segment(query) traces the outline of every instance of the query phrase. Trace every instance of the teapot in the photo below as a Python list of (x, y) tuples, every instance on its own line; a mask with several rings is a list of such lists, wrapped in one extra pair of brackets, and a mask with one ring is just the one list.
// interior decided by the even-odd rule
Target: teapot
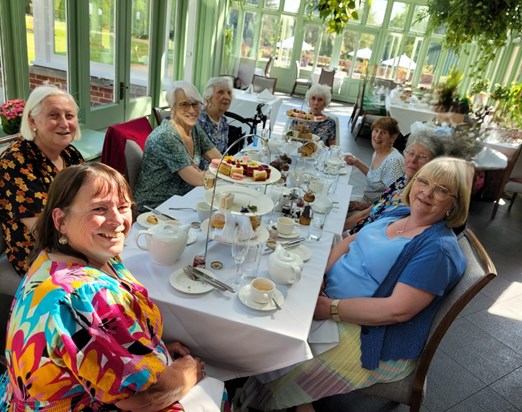
[(282, 247), (281, 244), (277, 244), (274, 252), (269, 256), (268, 265), (268, 271), (275, 282), (281, 284), (292, 284), (300, 279), (304, 264), (303, 260), (297, 254), (287, 250)]
[[(146, 230), (140, 230), (136, 236), (136, 244), (140, 249), (148, 251), (153, 262), (160, 265), (172, 265), (178, 260), (184, 251), (186, 246), (190, 225), (183, 225), (173, 222), (161, 222), (156, 225)], [(146, 238), (145, 245), (140, 244), (140, 239), (142, 236)]]

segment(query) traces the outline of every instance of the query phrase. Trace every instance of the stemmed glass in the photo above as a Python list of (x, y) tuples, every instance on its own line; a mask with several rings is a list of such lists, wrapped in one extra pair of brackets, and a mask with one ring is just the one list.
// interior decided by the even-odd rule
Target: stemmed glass
[(274, 184), (270, 186), (270, 188), (269, 195), (274, 204), (268, 223), (270, 225), (276, 224), (275, 223), (275, 213), (284, 193), (284, 187), (279, 183), (274, 183)]
[(245, 228), (239, 226), (235, 228), (233, 238), (231, 252), (232, 252), (232, 256), (236, 265), (236, 271), (234, 279), (232, 281), (232, 285), (237, 288), (238, 288), (242, 279), (241, 267), (248, 253), (249, 247), (249, 231)]

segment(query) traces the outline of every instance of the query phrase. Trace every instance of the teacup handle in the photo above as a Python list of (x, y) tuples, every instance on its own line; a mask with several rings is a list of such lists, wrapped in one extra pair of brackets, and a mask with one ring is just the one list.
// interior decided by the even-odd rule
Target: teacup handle
[[(137, 234), (135, 239), (136, 241), (136, 245), (141, 249), (147, 251), (149, 250), (149, 240), (152, 235), (151, 234), (148, 230), (139, 230)], [(146, 235), (147, 237), (146, 242), (146, 246), (141, 245), (139, 241), (141, 235)]]

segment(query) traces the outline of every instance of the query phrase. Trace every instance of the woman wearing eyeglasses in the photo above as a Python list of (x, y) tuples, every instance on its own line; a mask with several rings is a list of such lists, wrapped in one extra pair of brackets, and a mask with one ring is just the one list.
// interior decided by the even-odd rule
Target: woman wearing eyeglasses
[(166, 94), (172, 113), (171, 119), (165, 119), (149, 136), (146, 141), (141, 170), (135, 190), (135, 196), (139, 213), (145, 211), (144, 206), (155, 207), (174, 195), (184, 195), (194, 187), (203, 185), (203, 172), (198, 166), (203, 158), (210, 160), (221, 157), (221, 153), (217, 150), (201, 127), (197, 124), (203, 99), (194, 85), (185, 81), (175, 81), (171, 90)]
[(375, 220), (384, 212), (394, 208), (401, 204), (401, 192), (408, 182), (422, 166), (431, 160), (437, 157), (451, 154), (456, 157), (459, 150), (453, 142), (455, 140), (448, 136), (435, 134), (434, 131), (427, 129), (420, 129), (409, 136), (406, 147), (403, 153), (404, 159), (404, 175), (388, 186), (383, 195), (370, 206), (363, 210), (354, 212), (346, 219), (344, 229), (349, 234), (357, 233), (363, 226)]
[(473, 166), (462, 159), (440, 157), (422, 167), (404, 189), (404, 206), (391, 211), (334, 247), (330, 255), (324, 280), (324, 289), (316, 304), (314, 320), (332, 319), (337, 322), (340, 342), (337, 346), (297, 366), (283, 375), (264, 384), (265, 379), (250, 378), (246, 385), (247, 394), (257, 394), (251, 406), (261, 410), (276, 410), (298, 405), (296, 412), (313, 411), (312, 402), (325, 397), (348, 392), (378, 383), (402, 379), (411, 373), (423, 349), (433, 319), (443, 298), (459, 281), (466, 268), (466, 260), (451, 229), (466, 221), (470, 199)]

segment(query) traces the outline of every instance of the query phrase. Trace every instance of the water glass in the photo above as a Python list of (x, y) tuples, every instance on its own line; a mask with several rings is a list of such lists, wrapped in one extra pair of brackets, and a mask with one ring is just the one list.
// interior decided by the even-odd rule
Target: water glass
[(319, 241), (322, 235), (324, 225), (324, 221), (322, 218), (318, 217), (313, 217), (311, 221), (309, 226), (309, 230), (308, 239), (311, 240), (315, 241)]
[(254, 245), (252, 243), (249, 248), (243, 264), (243, 278), (250, 279), (258, 277), (259, 268), (262, 254), (264, 248), (264, 244), (259, 243)]

